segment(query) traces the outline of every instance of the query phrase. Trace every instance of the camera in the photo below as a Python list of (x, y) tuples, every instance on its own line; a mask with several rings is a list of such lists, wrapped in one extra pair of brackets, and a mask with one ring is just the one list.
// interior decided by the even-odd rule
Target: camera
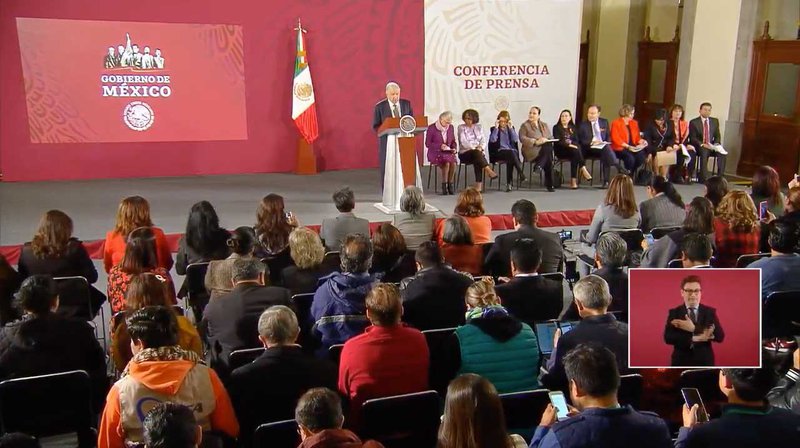
[(562, 243), (567, 240), (572, 240), (573, 238), (573, 234), (571, 230), (563, 230), (562, 228), (562, 230), (558, 232), (558, 234), (560, 238)]

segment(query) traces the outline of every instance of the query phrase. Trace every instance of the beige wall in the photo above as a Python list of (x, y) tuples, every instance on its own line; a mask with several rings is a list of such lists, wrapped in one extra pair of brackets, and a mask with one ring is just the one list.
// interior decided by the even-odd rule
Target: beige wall
[(798, 22), (800, 22), (800, 0), (760, 0), (761, 4), (758, 31), (760, 37), (764, 22), (768, 20), (770, 23), (770, 34), (774, 40), (795, 40), (797, 36)]
[(678, 23), (678, 2), (675, 0), (648, 0), (646, 3), (646, 13), (645, 26), (650, 26), (651, 39), (656, 42), (668, 42), (673, 40), (675, 29)]
[[(599, 103), (606, 111), (616, 111), (623, 100), (627, 58), (629, 19), (631, 4), (631, 0), (599, 0), (598, 32), (596, 42), (596, 69), (593, 81), (593, 102)], [(609, 118), (615, 118), (616, 114), (608, 113), (604, 114)]]

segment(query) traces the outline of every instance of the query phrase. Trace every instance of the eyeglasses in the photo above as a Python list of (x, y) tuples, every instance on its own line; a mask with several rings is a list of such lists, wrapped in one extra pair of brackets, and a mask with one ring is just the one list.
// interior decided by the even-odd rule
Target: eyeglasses
[(701, 293), (702, 290), (700, 289), (681, 289), (685, 292), (689, 294), (696, 294)]

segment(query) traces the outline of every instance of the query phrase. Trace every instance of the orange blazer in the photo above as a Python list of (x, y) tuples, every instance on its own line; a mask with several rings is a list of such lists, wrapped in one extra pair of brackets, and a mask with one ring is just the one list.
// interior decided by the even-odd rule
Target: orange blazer
[[(610, 126), (611, 146), (613, 150), (619, 152), (623, 150), (623, 144), (628, 143), (628, 132), (623, 118), (621, 117), (612, 121)], [(633, 144), (636, 145), (641, 139), (639, 126), (637, 121), (632, 119), (629, 123), (631, 131)]]
[[(112, 231), (107, 233), (103, 250), (104, 254), (104, 266), (107, 273), (111, 270), (112, 267), (120, 263), (123, 259), (126, 247), (126, 238)], [(158, 267), (162, 267), (168, 271), (172, 268), (174, 262), (172, 258), (171, 251), (164, 232), (159, 227), (152, 227), (156, 242), (156, 248), (158, 263)]]
[(670, 120), (667, 124), (669, 126), (671, 125), (673, 127), (674, 141), (670, 144), (688, 144), (687, 140), (689, 132), (689, 126), (686, 120), (681, 119), (676, 130), (674, 121)]
[[(472, 217), (462, 217), (465, 219), (472, 234), (474, 244), (484, 244), (492, 241), (491, 233), (492, 229), (492, 225), (491, 221), (487, 216), (483, 215), (484, 216)], [(437, 242), (440, 247), (444, 245), (443, 236), (445, 220), (443, 219), (438, 222), (436, 230)]]

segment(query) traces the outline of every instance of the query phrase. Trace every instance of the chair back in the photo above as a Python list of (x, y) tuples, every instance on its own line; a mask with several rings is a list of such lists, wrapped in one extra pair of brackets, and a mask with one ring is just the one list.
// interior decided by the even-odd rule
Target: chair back
[(488, 254), (492, 248), (494, 244), (493, 240), (492, 242), (490, 242), (484, 243), (480, 245), (483, 251), (483, 259), (485, 260)]
[(620, 387), (618, 391), (618, 402), (622, 405), (629, 405), (636, 409), (640, 409), (643, 390), (643, 377), (639, 374), (629, 374), (620, 376)]
[(55, 435), (70, 433), (78, 433), (79, 446), (94, 446), (96, 429), (96, 425), (92, 402), (92, 390), (90, 377), (85, 371), (76, 370), (66, 372), (13, 379), (0, 382), (0, 429), (1, 433), (20, 432), (40, 438)]
[(293, 310), (295, 311), (300, 329), (300, 335), (298, 342), (306, 352), (313, 351), (315, 342), (316, 342), (312, 336), (312, 330), (314, 322), (312, 321), (311, 308), (313, 301), (314, 293), (294, 294), (290, 300)]
[(644, 235), (640, 229), (620, 229), (616, 230), (609, 230), (609, 232), (617, 233), (626, 243), (628, 252), (641, 252), (642, 248), (641, 244), (644, 239)]
[(209, 262), (190, 263), (186, 269), (186, 277), (185, 284), (188, 304), (201, 315), (194, 317), (199, 321), (202, 317), (202, 312), (209, 300), (210, 294), (205, 287), (205, 277), (209, 266)]
[(363, 429), (363, 439), (374, 439), (381, 443), (387, 448), (432, 447), (436, 445), (438, 428), (440, 423), (440, 398), (438, 393), (432, 390), (369, 400), (362, 405)]
[(538, 426), (542, 414), (547, 406), (550, 402), (549, 395), (550, 390), (544, 389), (533, 390), (502, 394), (499, 395), (503, 408), (506, 424), (509, 431), (534, 428)]
[(69, 276), (65, 277), (53, 277), (59, 297), (59, 305), (57, 313), (66, 316), (88, 321), (93, 319), (91, 303), (91, 297), (90, 286), (86, 278), (79, 276)]
[(659, 239), (674, 231), (682, 229), (680, 226), (666, 226), (662, 227), (653, 227), (650, 232), (654, 239)]
[(441, 350), (446, 340), (455, 332), (456, 327), (450, 328), (434, 329), (422, 331), (422, 333), (425, 337), (429, 350), (429, 352), (432, 356), (436, 350)]
[(329, 358), (337, 367), (340, 365), (340, 360), (344, 344), (335, 344), (330, 346), (328, 350)]
[(248, 364), (252, 362), (265, 352), (265, 347), (257, 347), (255, 348), (241, 349), (232, 351), (229, 356), (228, 363), (229, 369), (231, 371)]
[(763, 258), (767, 258), (771, 257), (771, 253), (758, 253), (754, 254), (745, 254), (738, 257), (736, 263), (735, 268), (744, 268), (754, 262)]
[(259, 447), (282, 448), (296, 448), (301, 442), (298, 432), (298, 426), (294, 419), (268, 423), (260, 425), (255, 431), (253, 447)]
[(267, 265), (269, 269), (269, 277), (270, 285), (280, 285), (281, 281), (281, 274), (283, 269), (294, 264), (294, 262), (291, 258), (290, 254), (290, 250), (287, 246), (287, 248), (276, 254), (261, 259), (261, 261)]
[(675, 269), (679, 269), (683, 267), (682, 260), (680, 259), (673, 259), (668, 262), (667, 268)]
[(773, 338), (777, 337), (786, 338), (791, 338), (800, 334), (800, 290), (792, 290), (788, 291), (779, 291), (769, 294), (763, 307), (763, 337), (768, 338)]
[(339, 271), (341, 268), (341, 260), (339, 251), (330, 251), (325, 253), (322, 264), (326, 269), (326, 271), (330, 270), (331, 272), (335, 271)]

